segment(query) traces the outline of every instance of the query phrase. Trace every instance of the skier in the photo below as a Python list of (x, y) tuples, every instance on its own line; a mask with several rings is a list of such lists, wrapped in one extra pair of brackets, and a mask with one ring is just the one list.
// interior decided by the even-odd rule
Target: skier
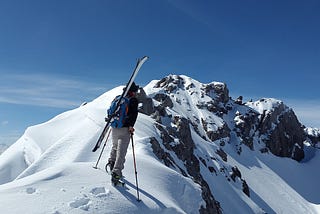
[(113, 120), (111, 124), (112, 132), (112, 141), (113, 143), (108, 162), (106, 166), (110, 168), (112, 177), (111, 180), (114, 185), (117, 185), (122, 177), (122, 171), (124, 167), (126, 152), (127, 154), (127, 149), (130, 142), (130, 138), (133, 134), (135, 130), (134, 125), (136, 121), (138, 113), (138, 100), (135, 96), (139, 88), (140, 87), (133, 82), (126, 96), (120, 102), (120, 107), (118, 108), (118, 112), (114, 112), (116, 104), (120, 96), (116, 97), (108, 110), (108, 118), (112, 115), (116, 115)]

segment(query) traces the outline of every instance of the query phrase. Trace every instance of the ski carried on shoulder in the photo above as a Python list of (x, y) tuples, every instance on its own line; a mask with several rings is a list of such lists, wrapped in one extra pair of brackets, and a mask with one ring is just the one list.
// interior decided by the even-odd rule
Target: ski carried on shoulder
[[(120, 105), (122, 98), (126, 96), (134, 80), (140, 69), (144, 63), (148, 58), (149, 57), (145, 56), (139, 59), (138, 60), (136, 66), (129, 80), (126, 85), (125, 89), (121, 95), (119, 101), (117, 102), (116, 109), (114, 112), (117, 112), (120, 106)], [(106, 124), (95, 146), (92, 150), (92, 152), (95, 152), (100, 146), (105, 136), (108, 131), (112, 121), (114, 115), (110, 115), (112, 116), (108, 118), (106, 122)]]

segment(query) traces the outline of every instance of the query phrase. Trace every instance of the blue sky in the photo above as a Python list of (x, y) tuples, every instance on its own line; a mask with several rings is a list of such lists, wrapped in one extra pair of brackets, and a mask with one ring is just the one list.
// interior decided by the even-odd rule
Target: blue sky
[(4, 0), (0, 3), (0, 143), (11, 143), (21, 135), (28, 126), (44, 122), (60, 113), (78, 106), (83, 102), (92, 100), (111, 88), (125, 83), (133, 68), (137, 58), (146, 55), (150, 57), (136, 79), (137, 84), (144, 85), (154, 79), (160, 79), (169, 74), (184, 74), (204, 83), (219, 81), (227, 83), (231, 96), (243, 95), (245, 100), (269, 97), (280, 99), (295, 110), (301, 122), (306, 125), (320, 127), (320, 90), (318, 86), (320, 78), (320, 2), (316, 0), (227, 0), (223, 1), (213, 0), (192, 1), (188, 0), (122, 0), (118, 1), (100, 0), (32, 0), (28, 1)]

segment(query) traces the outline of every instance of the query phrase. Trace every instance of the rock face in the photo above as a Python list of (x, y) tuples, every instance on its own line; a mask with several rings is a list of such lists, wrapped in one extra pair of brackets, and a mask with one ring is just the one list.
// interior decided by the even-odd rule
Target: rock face
[[(205, 201), (206, 205), (200, 207), (199, 212), (204, 214), (215, 213), (222, 213), (221, 209), (219, 204), (214, 198), (207, 182), (205, 181), (200, 172), (200, 163), (194, 152), (195, 145), (192, 139), (188, 121), (184, 118), (175, 118), (175, 128), (171, 127), (164, 127), (158, 124), (157, 127), (160, 131), (163, 144), (165, 148), (162, 148), (159, 142), (155, 138), (151, 138), (150, 141), (153, 151), (159, 159), (163, 161), (167, 166), (176, 168), (182, 174), (187, 177), (191, 177), (193, 181), (201, 186), (203, 200)], [(173, 152), (184, 163), (183, 168), (176, 163), (170, 153)], [(185, 172), (184, 167), (186, 170)]]
[(303, 143), (305, 138), (302, 126), (298, 120), (296, 116), (291, 109), (283, 114), (279, 118), (279, 122), (274, 130), (270, 134), (270, 139), (266, 140), (266, 144), (272, 153), (278, 156), (285, 157), (291, 157), (298, 161), (302, 160), (304, 157), (304, 153), (303, 149), (304, 145)]
[(204, 88), (205, 94), (209, 96), (218, 102), (223, 103), (227, 103), (229, 100), (229, 91), (226, 85), (227, 84), (214, 82), (213, 83), (207, 84)]
[[(218, 82), (204, 84), (185, 76), (171, 75), (151, 84), (140, 90), (139, 99), (143, 104), (140, 111), (155, 119), (155, 126), (158, 130), (160, 135), (158, 139), (154, 137), (150, 138), (151, 147), (156, 157), (169, 167), (178, 171), (183, 175), (190, 178), (201, 187), (203, 200), (206, 204), (199, 207), (199, 213), (222, 213), (219, 202), (215, 200), (212, 187), (207, 175), (201, 174), (204, 169), (214, 176), (222, 175), (238, 189), (240, 185), (245, 196), (250, 197), (250, 185), (241, 176), (240, 170), (235, 166), (228, 165), (228, 155), (223, 149), (226, 144), (233, 146), (239, 156), (245, 146), (254, 151), (256, 147), (262, 152), (268, 152), (281, 157), (288, 157), (298, 161), (304, 159), (304, 142), (307, 136), (302, 126), (291, 109), (278, 100), (272, 99), (264, 99), (254, 102), (243, 103), (242, 95), (236, 100), (232, 100), (229, 96), (229, 91), (226, 84)], [(216, 147), (214, 154), (209, 154), (197, 148), (202, 142)]]
[(243, 114), (242, 114), (238, 111), (237, 111), (234, 119), (235, 123), (235, 127), (234, 131), (236, 132), (237, 136), (241, 138), (243, 143), (247, 146), (252, 150), (254, 149), (254, 144), (253, 140), (255, 131), (256, 131), (259, 118), (259, 114), (255, 111), (253, 109), (249, 109)]
[(272, 108), (268, 110), (264, 109), (262, 113), (258, 116), (260, 117), (259, 124), (257, 130), (260, 136), (264, 136), (261, 139), (266, 145), (270, 152), (278, 156), (283, 157), (290, 157), (298, 161), (302, 160), (304, 157), (304, 145), (303, 143), (306, 139), (304, 132), (303, 127), (292, 110), (283, 104), (283, 102), (271, 99), (262, 99), (255, 104), (259, 105), (264, 102), (269, 105), (273, 104)]
[(141, 88), (140, 87), (139, 94), (138, 92), (137, 97), (140, 103), (142, 103), (142, 105), (139, 109), (140, 112), (145, 114), (148, 115), (152, 114), (154, 111), (153, 102), (151, 98), (146, 95), (145, 91)]

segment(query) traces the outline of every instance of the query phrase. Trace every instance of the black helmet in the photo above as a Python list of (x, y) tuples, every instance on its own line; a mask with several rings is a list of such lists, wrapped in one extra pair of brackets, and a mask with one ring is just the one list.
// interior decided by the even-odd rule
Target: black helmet
[(137, 85), (133, 82), (129, 90), (131, 92), (137, 92), (139, 89), (139, 85)]

